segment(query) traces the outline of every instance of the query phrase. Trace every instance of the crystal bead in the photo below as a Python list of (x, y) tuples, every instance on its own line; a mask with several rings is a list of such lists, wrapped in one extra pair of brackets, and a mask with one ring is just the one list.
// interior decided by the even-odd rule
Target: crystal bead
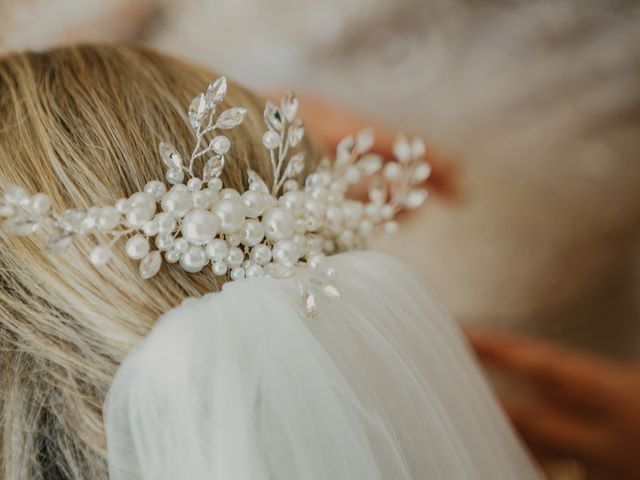
[(33, 215), (18, 215), (20, 216), (11, 217), (4, 221), (3, 227), (8, 234), (18, 236), (27, 236), (36, 232), (40, 225), (40, 217)]
[(143, 279), (148, 279), (156, 275), (160, 269), (162, 264), (162, 258), (160, 253), (157, 249), (146, 254), (142, 260), (139, 265), (139, 273)]

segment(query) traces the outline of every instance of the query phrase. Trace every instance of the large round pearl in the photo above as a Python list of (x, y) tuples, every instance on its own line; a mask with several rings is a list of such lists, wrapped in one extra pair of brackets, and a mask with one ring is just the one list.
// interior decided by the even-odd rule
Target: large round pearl
[(265, 233), (265, 229), (262, 223), (256, 220), (247, 220), (244, 225), (242, 243), (247, 246), (254, 246), (258, 244), (263, 240)]
[(242, 203), (235, 199), (223, 199), (217, 203), (214, 209), (215, 214), (221, 219), (221, 230), (227, 234), (232, 233), (240, 229), (244, 222), (244, 207)]
[(259, 192), (250, 190), (243, 193), (241, 197), (242, 201), (245, 206), (246, 213), (247, 217), (254, 218), (258, 217), (264, 212), (265, 204), (264, 195)]
[(212, 213), (202, 210), (194, 210), (187, 214), (184, 218), (181, 225), (181, 232), (183, 237), (192, 243), (199, 245), (204, 245), (217, 234), (221, 224), (220, 218)]
[(221, 239), (213, 239), (207, 244), (206, 251), (208, 257), (217, 263), (223, 261), (226, 257), (228, 253), (228, 247), (225, 241)]
[(226, 262), (229, 266), (234, 267), (238, 267), (243, 263), (244, 259), (244, 254), (240, 248), (235, 247), (230, 249), (228, 253), (226, 258)]
[(115, 207), (102, 207), (98, 212), (96, 218), (96, 227), (100, 230), (106, 231), (114, 229), (119, 224), (120, 218), (120, 214)]
[(179, 263), (182, 268), (186, 271), (191, 273), (198, 272), (208, 263), (208, 258), (205, 252), (204, 248), (197, 246), (191, 246), (186, 252), (181, 255)]
[(262, 221), (265, 228), (267, 238), (273, 241), (278, 241), (288, 239), (294, 234), (296, 225), (296, 219), (292, 211), (284, 208), (276, 207), (268, 210), (264, 215)]
[(137, 260), (141, 259), (148, 253), (150, 248), (149, 243), (147, 238), (141, 235), (136, 235), (127, 240), (125, 247), (125, 251), (128, 257)]
[(298, 261), (300, 254), (300, 249), (298, 245), (292, 240), (284, 240), (286, 241), (281, 241), (276, 244), (273, 249), (273, 257), (275, 261), (282, 264), (286, 266), (292, 266)]
[(129, 209), (126, 215), (126, 224), (131, 227), (137, 228), (141, 227), (144, 223), (152, 218), (156, 210), (156, 203), (151, 194), (143, 192), (138, 192), (131, 196), (128, 202), (129, 204)]
[(162, 210), (176, 217), (180, 218), (184, 216), (192, 206), (192, 202), (191, 193), (187, 191), (177, 190), (172, 190), (164, 195), (161, 202)]

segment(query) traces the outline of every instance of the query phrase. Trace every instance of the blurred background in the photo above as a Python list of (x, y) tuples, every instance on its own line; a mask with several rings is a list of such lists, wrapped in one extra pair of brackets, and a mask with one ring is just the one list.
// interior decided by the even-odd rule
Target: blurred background
[(415, 131), (458, 166), (459, 197), (454, 202), (433, 196), (430, 206), (408, 221), (397, 237), (381, 244), (413, 264), (441, 295), (460, 322), (519, 326), (614, 355), (627, 356), (640, 350), (640, 5), (637, 1), (358, 0), (4, 0), (0, 7), (0, 50), (37, 49), (80, 41), (137, 39), (219, 70), (260, 91), (291, 87), (314, 94), (373, 119), (393, 130)]
[(619, 360), (640, 354), (640, 2), (629, 0), (484, 0), (4, 0), (0, 7), (0, 51), (44, 48), (81, 41), (108, 40), (138, 40), (213, 68), (261, 92), (273, 92), (288, 87), (372, 120), (392, 131), (412, 131), (424, 137), (437, 157), (454, 168), (456, 196), (433, 195), (427, 208), (405, 220), (405, 225), (394, 238), (379, 239), (379, 246), (409, 262), (433, 286), (462, 325), (496, 326), (534, 333)]

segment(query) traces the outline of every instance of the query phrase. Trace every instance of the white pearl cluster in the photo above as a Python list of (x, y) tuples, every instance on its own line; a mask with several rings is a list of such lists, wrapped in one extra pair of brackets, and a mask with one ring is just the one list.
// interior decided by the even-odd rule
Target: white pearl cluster
[[(306, 265), (329, 279), (334, 273), (323, 265), (324, 257), (335, 252), (362, 247), (378, 225), (389, 233), (397, 229), (393, 217), (401, 208), (416, 208), (426, 199), (427, 191), (419, 186), (430, 174), (430, 166), (423, 161), (424, 143), (399, 138), (394, 147), (396, 161), (385, 164), (380, 156), (370, 153), (374, 137), (369, 129), (348, 137), (339, 144), (334, 163), (325, 162), (301, 184), (297, 181), (305, 167), (302, 153), (288, 154), (301, 143), (304, 132), (301, 120), (297, 117), (298, 101), (292, 94), (285, 95), (279, 106), (267, 102), (264, 115), (267, 131), (262, 138), (275, 178), (270, 189), (254, 171), (249, 171), (249, 189), (243, 193), (224, 186), (220, 178), (231, 144), (227, 136), (217, 133), (209, 143), (206, 138), (209, 133), (235, 127), (243, 121), (246, 110), (239, 107), (229, 109), (216, 116), (216, 109), (226, 94), (226, 79), (220, 78), (211, 84), (206, 92), (195, 98), (189, 109), (189, 120), (195, 131), (197, 145), (187, 165), (173, 146), (160, 143), (160, 156), (167, 168), (165, 181), (148, 181), (143, 190), (106, 207), (94, 207), (85, 212), (70, 210), (57, 214), (50, 212), (50, 199), (42, 193), (31, 196), (21, 187), (7, 186), (0, 207), (0, 215), (5, 217), (4, 228), (13, 235), (31, 235), (47, 223), (59, 231), (49, 242), (48, 249), (55, 251), (68, 247), (76, 236), (91, 233), (111, 236), (111, 242), (95, 246), (88, 258), (96, 267), (106, 264), (111, 256), (111, 246), (120, 238), (126, 238), (125, 253), (131, 259), (140, 261), (140, 273), (145, 279), (154, 276), (164, 262), (177, 264), (185, 271), (195, 273), (207, 267), (216, 275), (235, 280), (266, 275), (280, 278), (293, 276), (296, 265)], [(349, 186), (367, 176), (371, 176), (368, 203), (351, 200), (345, 196)], [(308, 315), (315, 310), (315, 298), (305, 289), (303, 296)], [(338, 296), (338, 291), (324, 280), (320, 287), (327, 296)], [(201, 159), (205, 162), (202, 177), (194, 175), (194, 163)]]

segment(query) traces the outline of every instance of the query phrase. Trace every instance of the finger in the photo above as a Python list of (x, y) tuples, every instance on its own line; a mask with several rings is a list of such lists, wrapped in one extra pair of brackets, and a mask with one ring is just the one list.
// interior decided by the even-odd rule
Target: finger
[(501, 401), (504, 409), (518, 431), (523, 437), (526, 443), (536, 446), (538, 450), (548, 451), (583, 459), (588, 458), (599, 458), (605, 450), (607, 436), (599, 427), (573, 415), (569, 412), (550, 405), (534, 402), (530, 403), (516, 400), (510, 397), (501, 396)]
[(591, 356), (574, 352), (547, 342), (531, 338), (501, 334), (482, 334), (475, 332), (469, 334), (469, 340), (480, 359), (485, 363), (498, 369), (524, 378), (554, 393), (563, 395), (579, 403), (592, 404), (607, 403), (611, 388), (617, 386), (615, 379), (619, 367), (610, 362)]

